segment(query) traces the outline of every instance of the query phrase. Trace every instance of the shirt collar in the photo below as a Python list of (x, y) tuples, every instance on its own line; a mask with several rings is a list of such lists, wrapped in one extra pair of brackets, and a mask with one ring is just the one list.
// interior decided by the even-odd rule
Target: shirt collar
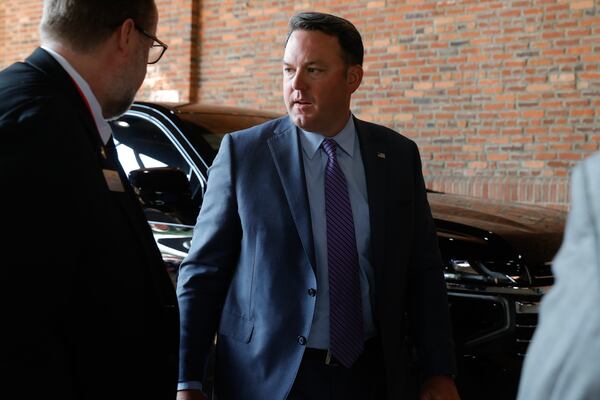
[(103, 117), (101, 107), (98, 101), (88, 84), (66, 59), (54, 50), (46, 46), (40, 46), (46, 51), (57, 61), (75, 82), (80, 89), (83, 95), (87, 101), (91, 109), (92, 115), (103, 143), (106, 144), (111, 137), (112, 131), (109, 124)]
[(352, 114), (350, 116), (346, 124), (342, 130), (333, 137), (327, 137), (319, 133), (309, 132), (298, 127), (300, 134), (301, 143), (303, 150), (310, 160), (313, 158), (319, 149), (323, 140), (327, 138), (334, 139), (339, 147), (352, 158), (354, 153), (354, 146), (356, 138), (356, 131)]

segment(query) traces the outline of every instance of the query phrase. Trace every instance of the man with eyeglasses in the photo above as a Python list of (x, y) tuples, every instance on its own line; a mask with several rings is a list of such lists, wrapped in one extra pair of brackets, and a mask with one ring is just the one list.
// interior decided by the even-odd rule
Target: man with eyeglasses
[(0, 344), (0, 398), (45, 398), (66, 400), (117, 399), (174, 399), (177, 384), (178, 322), (177, 300), (160, 255), (138, 202), (117, 159), (107, 119), (117, 117), (128, 109), (145, 77), (147, 65), (158, 61), (168, 47), (155, 37), (159, 13), (153, 0), (45, 0), (41, 28), (41, 47), (23, 62), (16, 63), (0, 73), (0, 181), (3, 187), (0, 203), (5, 234), (0, 246), (3, 259), (0, 282), (0, 309), (3, 339)]

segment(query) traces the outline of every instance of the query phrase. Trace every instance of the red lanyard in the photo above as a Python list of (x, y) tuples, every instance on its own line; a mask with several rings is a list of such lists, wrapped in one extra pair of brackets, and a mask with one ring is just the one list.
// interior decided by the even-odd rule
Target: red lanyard
[[(73, 82), (91, 115), (97, 130), (98, 130), (96, 123), (94, 114), (87, 98), (76, 81), (72, 78)], [(106, 148), (104, 144), (101, 140), (101, 144), (100, 151), (102, 156), (105, 160), (107, 157)]]

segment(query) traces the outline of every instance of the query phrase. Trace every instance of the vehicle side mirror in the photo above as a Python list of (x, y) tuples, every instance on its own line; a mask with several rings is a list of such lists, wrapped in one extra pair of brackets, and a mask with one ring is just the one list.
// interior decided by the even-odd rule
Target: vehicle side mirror
[(156, 220), (158, 215), (162, 213), (161, 222), (176, 222), (190, 225), (194, 224), (196, 212), (193, 208), (190, 184), (184, 172), (178, 169), (169, 167), (161, 167), (157, 168), (147, 168), (132, 170), (129, 174), (129, 179), (143, 206), (149, 220)]

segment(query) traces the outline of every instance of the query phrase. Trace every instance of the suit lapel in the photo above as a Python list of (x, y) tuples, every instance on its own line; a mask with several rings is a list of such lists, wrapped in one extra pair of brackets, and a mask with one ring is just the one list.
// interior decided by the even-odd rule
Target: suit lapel
[(314, 271), (316, 263), (312, 231), (310, 210), (306, 185), (300, 142), (295, 127), (288, 118), (283, 118), (280, 125), (276, 129), (273, 136), (268, 140), (268, 144), (279, 175), (294, 222), (304, 249)]
[(372, 249), (373, 265), (376, 271), (378, 267), (384, 265), (385, 243), (385, 206), (387, 173), (384, 143), (379, 138), (376, 131), (371, 130), (361, 121), (354, 117), (355, 125), (360, 144), (361, 154), (364, 166), (367, 188), (370, 220), (371, 234), (371, 245)]

